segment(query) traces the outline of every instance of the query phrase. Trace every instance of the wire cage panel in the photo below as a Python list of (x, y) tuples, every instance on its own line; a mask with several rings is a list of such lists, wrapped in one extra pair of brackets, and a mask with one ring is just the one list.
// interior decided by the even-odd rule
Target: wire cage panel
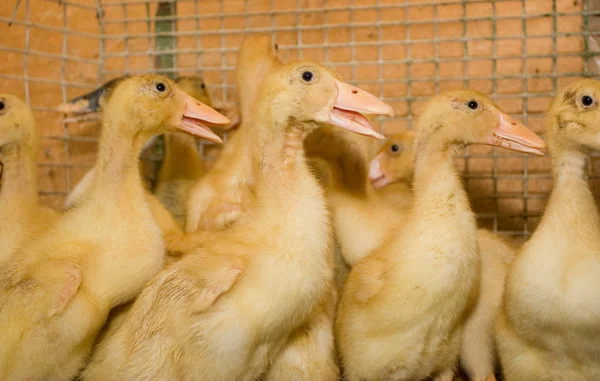
[[(506, 111), (524, 122), (537, 133), (543, 131), (544, 112), (558, 89), (583, 76), (596, 75), (595, 59), (598, 12), (594, 1), (570, 0), (439, 0), (222, 0), (181, 0), (177, 1), (137, 0), (23, 0), (14, 13), (16, 0), (0, 4), (0, 50), (5, 58), (0, 68), (1, 87), (27, 99), (34, 107), (43, 138), (40, 168), (40, 190), (45, 202), (59, 208), (68, 192), (93, 164), (98, 133), (98, 121), (82, 119), (65, 119), (53, 110), (54, 106), (115, 76), (159, 71), (171, 75), (203, 75), (214, 99), (235, 103), (234, 71), (238, 46), (244, 37), (254, 33), (271, 35), (277, 44), (283, 61), (303, 59), (320, 61), (336, 70), (347, 80), (379, 96), (394, 107), (397, 116), (379, 119), (380, 131), (389, 135), (412, 127), (426, 100), (436, 93), (466, 87), (488, 94)], [(465, 183), (481, 225), (508, 234), (528, 235), (537, 225), (552, 185), (549, 157), (538, 158), (485, 147), (470, 147), (456, 157), (456, 165), (464, 173)], [(598, 190), (599, 168), (593, 156), (589, 170), (594, 191)], [(159, 148), (145, 155), (149, 164), (161, 161)], [(203, 151), (208, 159), (214, 158), (219, 149), (210, 144)], [(157, 166), (148, 165), (145, 173), (151, 177)]]

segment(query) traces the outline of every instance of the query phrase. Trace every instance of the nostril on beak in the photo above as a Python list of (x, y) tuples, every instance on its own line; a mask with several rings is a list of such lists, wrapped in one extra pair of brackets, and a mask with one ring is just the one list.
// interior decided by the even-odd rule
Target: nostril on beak
[(511, 126), (512, 125), (514, 126), (518, 124), (515, 122), (511, 122)]
[(354, 94), (357, 94), (358, 92), (358, 90), (354, 89), (353, 89), (350, 91)]

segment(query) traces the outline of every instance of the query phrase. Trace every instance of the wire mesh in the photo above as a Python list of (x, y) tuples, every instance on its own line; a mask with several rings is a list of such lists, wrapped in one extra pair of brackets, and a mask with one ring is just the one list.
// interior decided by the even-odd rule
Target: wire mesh
[[(155, 16), (159, 5), (170, 1), (148, 0), (24, 0), (12, 18), (15, 1), (4, 2), (0, 7), (1, 52), (5, 58), (0, 71), (1, 87), (27, 99), (34, 106), (43, 136), (40, 169), (40, 188), (44, 201), (58, 207), (68, 192), (93, 163), (98, 132), (97, 121), (64, 119), (52, 110), (53, 106), (115, 76), (155, 71), (156, 56), (173, 56), (173, 67), (163, 68), (163, 72), (181, 75), (199, 74), (203, 76), (214, 98), (230, 102), (237, 100), (234, 83), (235, 55), (242, 39), (251, 33), (270, 34), (279, 46), (282, 60), (308, 59), (322, 62), (338, 71), (345, 79), (379, 96), (394, 107), (397, 116), (379, 120), (381, 131), (389, 135), (412, 127), (426, 99), (437, 93), (458, 88), (469, 87), (490, 95), (505, 111), (522, 120), (536, 132), (542, 131), (543, 113), (557, 90), (575, 79), (595, 73), (595, 38), (599, 30), (594, 25), (600, 14), (593, 1), (569, 0), (440, 0), (226, 0), (178, 0), (172, 16)], [(537, 225), (551, 187), (549, 159), (532, 157), (484, 147), (471, 147), (456, 157), (456, 165), (464, 174), (465, 182), (481, 225), (508, 234), (528, 235)], [(156, 32), (158, 21), (172, 21), (176, 27), (171, 31)], [(156, 49), (157, 38), (172, 38), (173, 45), (166, 49)], [(600, 184), (596, 166), (590, 165), (591, 179), (595, 192)], [(205, 146), (204, 151), (206, 158), (213, 158), (219, 150), (213, 146)], [(160, 161), (160, 151), (149, 154), (150, 161)], [(147, 174), (151, 175), (155, 168), (150, 165)]]

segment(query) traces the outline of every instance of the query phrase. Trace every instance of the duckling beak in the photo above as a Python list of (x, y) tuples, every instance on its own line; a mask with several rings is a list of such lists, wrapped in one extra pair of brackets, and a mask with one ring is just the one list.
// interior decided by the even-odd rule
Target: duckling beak
[(380, 160), (381, 160), (383, 155), (384, 154), (380, 153), (370, 162), (368, 175), (372, 185), (374, 189), (378, 189), (383, 187), (389, 184), (390, 182), (381, 168)]
[(94, 112), (98, 112), (100, 108), (99, 102), (100, 98), (104, 92), (104, 88), (101, 87), (93, 91), (82, 96), (77, 97), (70, 100), (57, 106), (56, 109), (58, 111), (65, 114), (77, 114), (75, 115), (90, 113)]
[(362, 135), (364, 135), (379, 139), (384, 139), (384, 136), (377, 132), (375, 129), (362, 114), (387, 115), (394, 116), (393, 109), (388, 105), (373, 95), (363, 90), (348, 84), (338, 79), (334, 79), (338, 92), (336, 99), (330, 112), (328, 123)]
[(101, 98), (109, 87), (113, 86), (120, 81), (126, 78), (126, 76), (122, 76), (111, 80), (94, 90), (90, 92), (72, 99), (56, 107), (56, 110), (65, 114), (73, 114), (77, 115), (97, 112), (101, 112)]
[(485, 144), (496, 146), (511, 150), (543, 156), (547, 147), (545, 141), (522, 124), (515, 121), (503, 112), (496, 110), (499, 118), (498, 126), (493, 131), (491, 135), (486, 139)]
[(221, 114), (212, 108), (198, 101), (180, 90), (176, 90), (179, 92), (179, 96), (183, 97), (185, 101), (185, 107), (180, 121), (177, 127), (181, 130), (191, 134), (216, 143), (222, 143), (222, 139), (211, 130), (206, 124), (229, 124), (230, 120), (225, 116)]

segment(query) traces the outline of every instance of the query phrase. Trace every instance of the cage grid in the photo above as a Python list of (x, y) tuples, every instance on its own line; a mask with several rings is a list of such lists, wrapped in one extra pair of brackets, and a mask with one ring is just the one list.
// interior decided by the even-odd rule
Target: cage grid
[[(234, 74), (236, 53), (241, 39), (250, 34), (269, 34), (278, 45), (283, 62), (302, 59), (319, 61), (339, 72), (346, 80), (379, 96), (394, 107), (397, 116), (379, 119), (379, 129), (387, 135), (411, 128), (425, 101), (435, 93), (466, 87), (488, 94), (508, 113), (522, 120), (537, 133), (543, 131), (543, 114), (558, 89), (583, 76), (595, 76), (599, 11), (596, 1), (586, 0), (278, 0), (12, 0), (0, 3), (0, 51), (4, 57), (0, 69), (0, 84), (4, 90), (23, 97), (33, 106), (42, 136), (42, 152), (39, 165), (40, 193), (44, 202), (59, 208), (69, 191), (93, 164), (99, 130), (97, 120), (90, 118), (65, 118), (53, 110), (57, 104), (91, 89), (111, 78), (125, 74), (139, 74), (155, 71), (157, 59), (172, 58), (171, 67), (160, 67), (163, 73), (175, 75), (203, 75), (214, 100), (236, 102)], [(552, 184), (548, 157), (539, 158), (486, 147), (469, 147), (456, 157), (456, 164), (462, 173), (481, 226), (514, 235), (528, 235), (537, 225)], [(594, 191), (599, 194), (600, 175), (595, 157), (590, 157), (590, 177)], [(146, 175), (151, 177), (161, 156), (159, 149), (147, 154)], [(210, 161), (218, 152), (218, 146), (203, 146), (204, 156)], [(158, 9), (167, 6), (175, 11), (170, 15), (157, 14)], [(157, 49), (158, 39), (169, 40), (169, 47)], [(171, 25), (165, 31), (159, 25)]]

